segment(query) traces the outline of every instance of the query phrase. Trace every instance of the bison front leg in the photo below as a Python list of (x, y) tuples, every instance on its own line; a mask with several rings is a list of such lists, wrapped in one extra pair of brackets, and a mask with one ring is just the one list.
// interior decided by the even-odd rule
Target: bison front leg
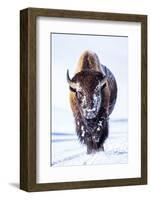
[(104, 151), (104, 147), (102, 143), (101, 145), (99, 142), (94, 141), (93, 144), (93, 148), (95, 152)]
[(85, 143), (87, 147), (87, 154), (91, 154), (93, 149), (93, 144), (91, 136), (87, 136), (89, 137), (86, 137)]
[(104, 143), (108, 136), (109, 127), (108, 120), (104, 120), (106, 121), (103, 121), (103, 127), (100, 133), (100, 136), (98, 145), (98, 149), (102, 151), (104, 151)]

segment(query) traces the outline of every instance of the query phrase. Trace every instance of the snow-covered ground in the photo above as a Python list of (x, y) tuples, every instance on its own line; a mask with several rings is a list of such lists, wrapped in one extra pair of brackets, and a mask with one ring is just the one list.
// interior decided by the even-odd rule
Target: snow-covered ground
[(128, 143), (127, 120), (113, 120), (115, 121), (110, 121), (110, 129), (109, 136), (104, 145), (105, 151), (89, 155), (86, 153), (86, 149), (85, 145), (80, 144), (77, 137), (75, 133), (53, 133), (51, 138), (52, 138), (51, 148), (52, 150), (51, 165), (54, 166), (64, 166), (85, 165), (90, 165), (111, 164), (120, 164), (127, 163), (128, 161)]

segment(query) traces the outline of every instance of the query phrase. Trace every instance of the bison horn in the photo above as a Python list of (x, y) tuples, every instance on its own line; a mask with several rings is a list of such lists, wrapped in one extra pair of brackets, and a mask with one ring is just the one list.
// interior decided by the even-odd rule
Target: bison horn
[(78, 88), (78, 84), (72, 81), (69, 76), (69, 70), (67, 70), (67, 81), (70, 87), (73, 89), (77, 90)]
[(103, 86), (106, 82), (107, 81), (107, 77), (105, 77), (99, 82), (99, 86), (100, 88), (103, 87)]

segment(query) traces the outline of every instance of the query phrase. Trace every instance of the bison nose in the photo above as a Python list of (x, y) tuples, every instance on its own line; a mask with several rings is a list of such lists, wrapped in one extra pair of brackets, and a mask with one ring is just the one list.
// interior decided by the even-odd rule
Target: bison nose
[(85, 112), (85, 116), (87, 119), (91, 119), (95, 117), (95, 111), (93, 111), (90, 109), (89, 109)]

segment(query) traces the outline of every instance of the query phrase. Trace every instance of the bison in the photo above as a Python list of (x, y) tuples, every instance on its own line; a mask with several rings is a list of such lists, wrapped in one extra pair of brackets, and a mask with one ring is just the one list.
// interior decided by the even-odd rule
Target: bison
[(85, 51), (80, 57), (76, 70), (74, 77), (71, 79), (69, 76), (69, 72), (67, 69), (67, 81), (69, 85), (70, 93), (70, 103), (71, 107), (75, 120), (76, 132), (81, 143), (85, 144), (87, 147), (87, 154), (94, 153), (101, 150), (104, 151), (104, 147), (103, 145), (105, 141), (108, 136), (109, 126), (109, 116), (112, 112), (114, 108), (116, 102), (117, 94), (117, 84), (115, 78), (113, 74), (107, 67), (100, 63), (99, 59), (96, 53), (89, 51)]

